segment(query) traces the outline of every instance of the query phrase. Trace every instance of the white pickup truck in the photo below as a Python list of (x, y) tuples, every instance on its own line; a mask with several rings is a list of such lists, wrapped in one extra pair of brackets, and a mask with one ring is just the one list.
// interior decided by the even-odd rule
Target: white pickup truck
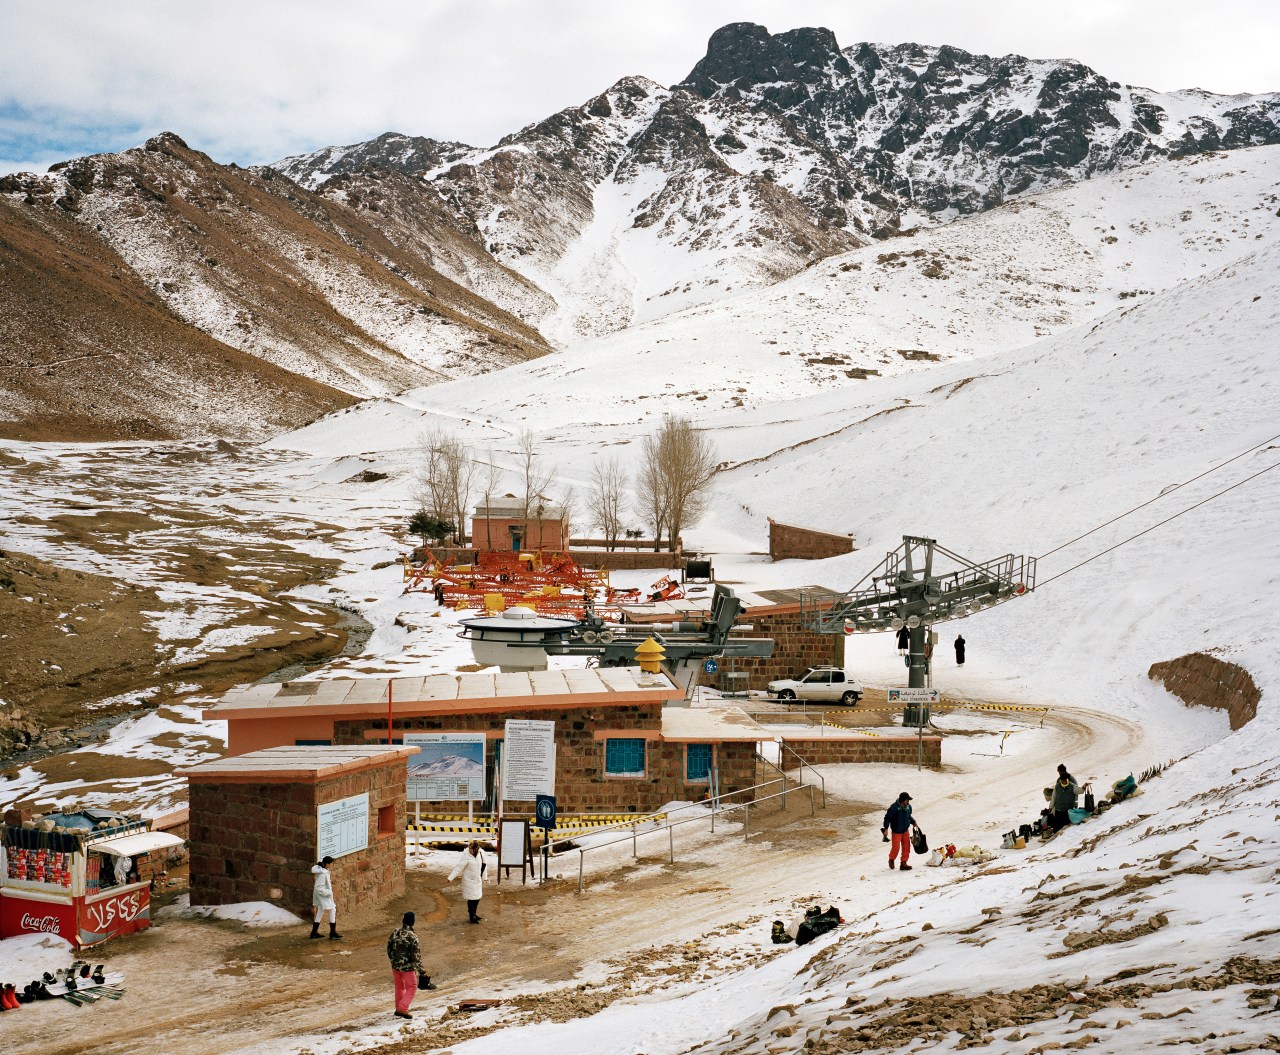
[(856, 705), (862, 696), (863, 690), (860, 681), (848, 671), (837, 667), (815, 667), (799, 678), (770, 681), (766, 690), (769, 696), (784, 701), (800, 699), (827, 702), (838, 702), (845, 705)]

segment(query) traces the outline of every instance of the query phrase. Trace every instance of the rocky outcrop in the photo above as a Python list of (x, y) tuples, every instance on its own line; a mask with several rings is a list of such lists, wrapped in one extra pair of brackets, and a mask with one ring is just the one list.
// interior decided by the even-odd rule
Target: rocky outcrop
[(1249, 672), (1242, 667), (1204, 653), (1192, 653), (1173, 660), (1153, 664), (1147, 673), (1151, 679), (1162, 682), (1165, 688), (1188, 705), (1212, 707), (1227, 711), (1232, 731), (1241, 728), (1256, 716), (1261, 693)]

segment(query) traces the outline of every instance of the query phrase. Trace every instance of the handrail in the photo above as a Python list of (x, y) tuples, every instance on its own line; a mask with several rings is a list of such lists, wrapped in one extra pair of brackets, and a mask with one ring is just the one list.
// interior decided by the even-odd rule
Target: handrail
[[(717, 812), (729, 812), (739, 809), (745, 810), (744, 819), (744, 839), (749, 838), (750, 807), (806, 789), (809, 791), (811, 811), (811, 816), (817, 816), (812, 784), (801, 786), (777, 792), (771, 795), (719, 808), (715, 802), (710, 803), (713, 826)], [(578, 893), (584, 892), (584, 871), (585, 853), (591, 850), (602, 849), (625, 841), (625, 837), (587, 847), (579, 847), (579, 874)], [(674, 827), (700, 819), (696, 817), (690, 817), (677, 821), (669, 821), (664, 825), (652, 829), (644, 834), (654, 834), (665, 827), (669, 835), (669, 861), (674, 865)], [(756, 787), (761, 787), (780, 782), (774, 779)], [(636, 834), (633, 829), (632, 837), (634, 854)], [(547, 849), (544, 844), (543, 853), (545, 862)], [(702, 805), (700, 802), (686, 805)]]
[(805, 768), (818, 778), (822, 791), (822, 801), (824, 810), (827, 806), (825, 782), (825, 777), (801, 756), (786, 744), (783, 740), (781, 744), (783, 749), (793, 755), (800, 763), (800, 770), (802, 783)]
[[(619, 829), (631, 829), (633, 837), (639, 825), (649, 823), (652, 817), (638, 817), (634, 820), (623, 821), (601, 827), (590, 833), (593, 836)], [(719, 795), (715, 802), (717, 802), (778, 783), (778, 778), (751, 786)], [(549, 849), (561, 843), (573, 842), (582, 839), (582, 834), (556, 839), (547, 839), (544, 843), (544, 848)], [(686, 803), (667, 811), (666, 816), (698, 806), (706, 805), (706, 801)], [(661, 826), (657, 826), (653, 831), (661, 830)]]
[[(784, 793), (787, 788), (787, 775), (785, 769), (773, 762), (757, 750), (755, 758), (759, 761), (774, 769), (778, 773), (783, 785)], [(785, 810), (786, 806), (786, 801), (784, 796), (781, 809)]]

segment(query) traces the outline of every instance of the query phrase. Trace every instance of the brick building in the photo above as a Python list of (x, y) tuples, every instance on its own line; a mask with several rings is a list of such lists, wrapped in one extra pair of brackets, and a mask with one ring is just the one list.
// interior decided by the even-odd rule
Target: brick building
[(336, 858), (330, 869), (339, 914), (356, 905), (386, 901), (405, 892), (406, 760), (411, 748), (363, 745), (356, 747), (326, 746), (283, 746), (210, 761), (180, 772), (189, 782), (190, 903), (203, 906), (267, 900), (304, 915), (309, 915), (314, 881), (310, 869), (326, 853)]
[(530, 505), (527, 517), (523, 500), (507, 493), (475, 507), (471, 527), (471, 543), (475, 549), (516, 551), (525, 550), (545, 550), (564, 551), (570, 548), (570, 526), (566, 511), (543, 496), (535, 496)]
[[(757, 743), (771, 737), (737, 708), (691, 709), (667, 705), (684, 699), (684, 692), (664, 674), (647, 674), (636, 667), (429, 676), (424, 678), (341, 680), (250, 686), (228, 692), (206, 717), (227, 720), (229, 752), (233, 755), (280, 745), (328, 744), (358, 747), (387, 741), (389, 721), (393, 743), (408, 733), (430, 732), (483, 733), (490, 795), (508, 719), (555, 722), (556, 793), (560, 810), (575, 813), (649, 812), (668, 802), (703, 798), (716, 774), (722, 794), (754, 785)], [(466, 809), (465, 800), (434, 803), (440, 809)]]

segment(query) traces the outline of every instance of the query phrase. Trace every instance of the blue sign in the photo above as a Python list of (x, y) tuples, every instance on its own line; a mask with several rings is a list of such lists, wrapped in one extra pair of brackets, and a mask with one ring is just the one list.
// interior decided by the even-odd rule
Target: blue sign
[(707, 658), (704, 663), (704, 672), (708, 674), (715, 674), (718, 670), (718, 663), (716, 659), (712, 658)]
[(555, 796), (543, 795), (539, 794), (536, 798), (535, 811), (535, 825), (544, 829), (551, 830), (556, 827), (557, 803)]

